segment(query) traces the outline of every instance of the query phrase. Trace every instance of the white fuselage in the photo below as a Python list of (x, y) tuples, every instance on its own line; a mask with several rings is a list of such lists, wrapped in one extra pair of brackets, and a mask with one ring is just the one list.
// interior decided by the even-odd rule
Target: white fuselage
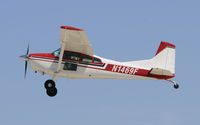
[[(137, 74), (141, 69), (144, 70), (149, 71), (150, 69), (143, 67), (138, 66), (125, 63), (122, 63), (115, 61), (99, 57), (97, 57), (101, 59), (104, 64), (105, 65), (99, 66), (87, 64), (76, 63), (72, 62), (75, 64), (77, 64), (77, 70), (75, 71), (68, 70), (64, 70), (64, 63), (69, 61), (63, 61), (62, 65), (61, 63), (61, 68), (60, 72), (56, 73), (57, 78), (58, 77), (62, 77), (74, 79), (79, 78), (83, 78), (90, 79), (88, 78), (97, 79), (154, 79), (149, 77), (138, 75), (134, 75)], [(55, 73), (57, 68), (58, 62), (57, 60), (51, 60), (43, 58), (42, 59), (37, 57), (29, 57), (29, 63), (32, 69), (43, 74), (47, 74), (51, 76), (53, 76)], [(108, 67), (111, 66), (110, 68)]]

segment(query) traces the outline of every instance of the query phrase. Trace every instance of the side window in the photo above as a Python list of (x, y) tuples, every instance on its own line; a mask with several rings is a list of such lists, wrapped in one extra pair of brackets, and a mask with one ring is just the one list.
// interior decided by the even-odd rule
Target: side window
[(85, 62), (91, 63), (92, 61), (92, 57), (91, 56), (83, 55), (82, 56), (82, 61)]
[(96, 58), (94, 58), (94, 63), (101, 63), (101, 60)]
[(80, 60), (80, 54), (71, 52), (65, 52), (63, 58), (66, 59), (78, 61)]
[(67, 63), (65, 63), (63, 69), (64, 70), (78, 71), (77, 70), (77, 64)]

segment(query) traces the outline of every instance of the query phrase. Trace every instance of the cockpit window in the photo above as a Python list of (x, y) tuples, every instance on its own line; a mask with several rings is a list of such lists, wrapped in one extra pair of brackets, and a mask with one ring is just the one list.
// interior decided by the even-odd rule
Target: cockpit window
[(97, 58), (94, 58), (94, 63), (101, 63), (101, 60)]
[(85, 62), (91, 63), (92, 61), (92, 57), (91, 56), (83, 55), (82, 56), (82, 61)]
[(80, 60), (80, 54), (79, 53), (69, 52), (65, 52), (64, 55), (64, 57), (62, 58), (66, 59), (78, 61)]
[(60, 48), (54, 51), (53, 52), (52, 54), (57, 57), (61, 56), (60, 55), (61, 48), (60, 50)]

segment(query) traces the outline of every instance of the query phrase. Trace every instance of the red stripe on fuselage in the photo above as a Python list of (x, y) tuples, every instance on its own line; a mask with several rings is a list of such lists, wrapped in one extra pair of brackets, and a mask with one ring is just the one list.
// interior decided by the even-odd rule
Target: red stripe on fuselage
[(33, 57), (31, 56), (38, 57), (49, 58), (53, 59), (57, 59), (59, 58), (50, 53), (36, 53), (34, 54), (30, 54), (29, 57)]

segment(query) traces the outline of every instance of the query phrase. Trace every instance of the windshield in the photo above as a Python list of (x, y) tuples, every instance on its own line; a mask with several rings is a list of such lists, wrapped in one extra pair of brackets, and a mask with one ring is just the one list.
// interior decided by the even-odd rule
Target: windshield
[(52, 52), (53, 55), (57, 57), (61, 56), (60, 55), (61, 48), (60, 50), (60, 48)]

